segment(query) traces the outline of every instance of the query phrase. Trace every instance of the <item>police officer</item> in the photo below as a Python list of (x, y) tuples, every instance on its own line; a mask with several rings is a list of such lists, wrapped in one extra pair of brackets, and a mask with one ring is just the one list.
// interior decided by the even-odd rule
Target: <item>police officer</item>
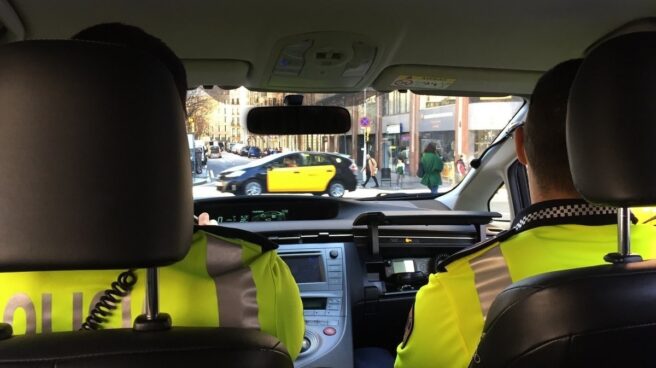
[[(239, 230), (212, 226), (202, 228), (194, 233), (190, 250), (184, 259), (170, 266), (159, 268), (159, 293), (160, 309), (171, 315), (174, 326), (215, 326), (253, 328), (277, 337), (285, 345), (293, 360), (299, 355), (304, 334), (303, 310), (298, 287), (286, 264), (275, 252), (277, 246), (266, 239), (255, 234)], [(87, 320), (89, 326), (104, 328), (132, 327), (133, 319), (144, 311), (146, 270), (136, 270), (134, 274), (137, 281), (130, 293), (102, 310), (108, 314), (97, 319), (86, 319), (97, 303), (122, 271), (69, 271), (0, 273), (0, 310), (2, 321), (13, 325), (14, 334), (77, 330)], [(185, 104), (187, 86), (184, 66), (174, 53), (160, 40), (135, 27), (118, 24), (102, 24), (82, 31), (73, 38), (93, 41), (115, 43), (139, 49), (154, 55), (170, 70), (179, 90), (181, 102)], [(209, 224), (209, 215), (202, 214), (199, 221), (201, 225)], [(119, 291), (127, 291), (126, 287), (117, 286)]]
[[(277, 337), (287, 348), (293, 359), (299, 354), (304, 332), (302, 306), (297, 285), (285, 263), (275, 252), (276, 245), (256, 235), (238, 230), (216, 227), (218, 236), (208, 226), (207, 231), (195, 231), (190, 250), (184, 259), (170, 266), (159, 268), (159, 286), (160, 310), (171, 315), (174, 326), (213, 326), (255, 328)], [(80, 328), (92, 309), (121, 272), (113, 271), (61, 271), (6, 273), (0, 273), (0, 310), (3, 314), (3, 321), (12, 325), (15, 334), (75, 330)], [(142, 313), (144, 307), (146, 270), (136, 270), (137, 283), (129, 296), (123, 298), (100, 325), (103, 328), (131, 327), (135, 317)]]
[[(617, 231), (616, 209), (591, 205), (581, 199), (572, 182), (566, 150), (565, 127), (568, 93), (581, 60), (571, 60), (556, 66), (541, 77), (532, 94), (526, 124), (515, 131), (514, 137), (518, 159), (527, 169), (532, 205), (516, 216), (509, 231), (450, 258), (440, 266), (439, 272), (430, 276), (428, 284), (420, 289), (409, 315), (403, 342), (397, 348), (396, 368), (421, 367), (467, 367), (477, 347), (489, 308), (497, 294), (512, 283), (528, 277), (547, 272), (603, 264), (603, 255), (616, 251)], [(652, 243), (656, 236), (656, 229), (649, 225), (633, 225), (631, 232), (633, 249), (647, 259), (656, 257), (656, 249)]]

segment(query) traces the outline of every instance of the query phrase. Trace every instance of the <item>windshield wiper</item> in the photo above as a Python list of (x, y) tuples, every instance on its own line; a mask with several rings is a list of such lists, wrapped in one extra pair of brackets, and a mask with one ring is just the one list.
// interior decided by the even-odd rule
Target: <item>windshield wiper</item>
[(405, 200), (417, 200), (434, 199), (445, 193), (434, 194), (430, 193), (414, 193), (394, 192), (389, 193), (378, 193), (375, 197), (360, 198), (357, 200), (362, 201), (382, 201)]

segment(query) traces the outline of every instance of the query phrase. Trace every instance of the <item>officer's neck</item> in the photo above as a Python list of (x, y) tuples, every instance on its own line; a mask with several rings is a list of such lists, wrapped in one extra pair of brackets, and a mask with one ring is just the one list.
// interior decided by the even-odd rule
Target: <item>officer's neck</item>
[(581, 197), (578, 193), (564, 192), (555, 192), (535, 194), (531, 190), (531, 204), (535, 204), (547, 201), (556, 200), (577, 199), (581, 199)]
[(547, 188), (542, 187), (535, 182), (535, 179), (529, 176), (529, 189), (531, 197), (531, 203), (534, 204), (542, 202), (554, 200), (577, 199), (581, 199), (580, 194), (573, 188), (569, 189)]

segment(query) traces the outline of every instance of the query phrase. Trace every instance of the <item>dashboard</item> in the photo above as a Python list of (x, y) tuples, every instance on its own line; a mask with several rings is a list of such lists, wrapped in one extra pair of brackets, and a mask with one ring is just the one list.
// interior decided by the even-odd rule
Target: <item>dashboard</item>
[(312, 201), (312, 205), (308, 206), (307, 197), (301, 199), (296, 197), (286, 198), (279, 198), (255, 197), (249, 198), (239, 197), (234, 204), (235, 199), (218, 202), (214, 200), (204, 200), (197, 205), (203, 208), (203, 212), (209, 212), (210, 217), (222, 225), (232, 223), (266, 222), (289, 221), (309, 221), (333, 219), (339, 215), (339, 207), (338, 202), (318, 200)]
[(278, 253), (290, 269), (299, 287), (303, 303), (306, 328), (302, 351), (295, 363), (295, 368), (336, 367), (353, 367), (353, 349), (375, 346), (384, 348), (393, 353), (396, 346), (402, 339), (406, 319), (418, 289), (427, 282), (429, 274), (435, 272), (438, 262), (486, 238), (486, 225), (499, 214), (487, 212), (452, 211), (436, 200), (400, 201), (362, 201), (321, 197), (278, 195), (256, 197), (234, 197), (199, 200), (195, 202), (195, 213), (207, 212), (224, 226), (238, 228), (264, 235), (279, 245)]

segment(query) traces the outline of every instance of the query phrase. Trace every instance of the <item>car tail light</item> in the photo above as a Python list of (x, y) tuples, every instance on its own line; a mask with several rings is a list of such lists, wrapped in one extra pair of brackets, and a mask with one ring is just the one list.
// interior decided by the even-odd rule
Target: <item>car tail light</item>
[(351, 163), (350, 167), (349, 167), (353, 174), (357, 174), (358, 170), (357, 164), (356, 166), (355, 163)]

